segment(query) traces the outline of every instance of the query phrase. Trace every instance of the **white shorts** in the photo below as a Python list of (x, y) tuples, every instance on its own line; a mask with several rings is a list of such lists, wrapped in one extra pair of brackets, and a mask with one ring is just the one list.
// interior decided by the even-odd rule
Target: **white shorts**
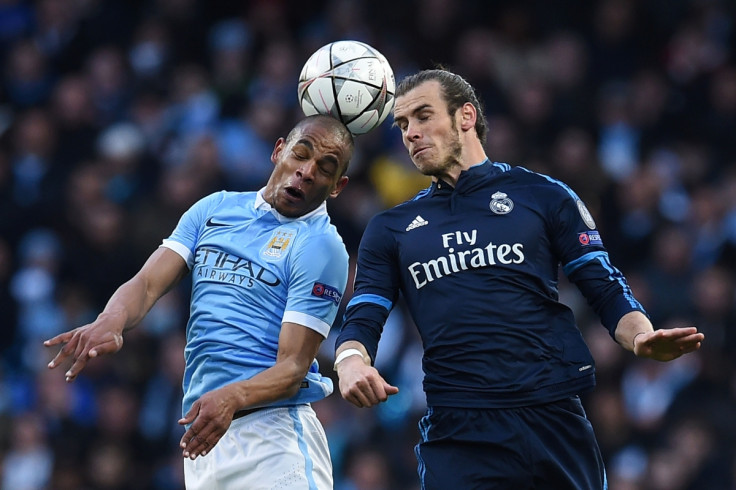
[(184, 475), (187, 490), (231, 490), (282, 489), (331, 490), (333, 486), (332, 467), (328, 445), (323, 428), (311, 406), (301, 405), (296, 407), (267, 408), (234, 420), (226, 433), (207, 455), (193, 460), (184, 458)]

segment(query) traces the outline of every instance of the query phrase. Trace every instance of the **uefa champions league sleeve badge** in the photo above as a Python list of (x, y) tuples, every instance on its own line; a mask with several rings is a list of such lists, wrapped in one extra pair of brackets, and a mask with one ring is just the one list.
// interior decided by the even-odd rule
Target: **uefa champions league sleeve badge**
[(592, 230), (596, 229), (596, 225), (593, 217), (585, 205), (582, 200), (578, 199), (576, 202), (581, 217), (588, 228)]

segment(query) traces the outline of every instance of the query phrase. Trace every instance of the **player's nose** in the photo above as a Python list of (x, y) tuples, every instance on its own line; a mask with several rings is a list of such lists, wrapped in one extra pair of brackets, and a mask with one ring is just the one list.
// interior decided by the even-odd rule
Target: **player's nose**
[(312, 159), (304, 162), (297, 168), (297, 175), (305, 180), (313, 180), (315, 173), (317, 170), (317, 166), (316, 162)]
[(407, 126), (404, 136), (407, 140), (408, 141), (414, 141), (418, 139), (421, 135), (418, 129), (418, 126), (414, 124), (409, 123)]

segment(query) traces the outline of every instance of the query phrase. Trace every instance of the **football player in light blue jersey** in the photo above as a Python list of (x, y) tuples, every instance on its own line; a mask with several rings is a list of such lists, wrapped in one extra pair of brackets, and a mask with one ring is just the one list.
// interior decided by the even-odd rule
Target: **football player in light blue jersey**
[(156, 301), (190, 272), (192, 277), (192, 292), (185, 353), (183, 416), (179, 423), (187, 427), (180, 444), (185, 458), (185, 481), (188, 489), (296, 488), (332, 489), (332, 469), (325, 433), (310, 404), (332, 393), (332, 381), (320, 374), (315, 356), (334, 319), (347, 282), (348, 256), (344, 245), (326, 212), (326, 199), (337, 196), (349, 181), (346, 172), (354, 147), (353, 137), (343, 124), (330, 116), (311, 116), (299, 122), (286, 138), (277, 140), (271, 158), (275, 167), (265, 187), (257, 192), (218, 192), (202, 199), (185, 212), (171, 236), (153, 253), (139, 272), (118, 289), (95, 321), (45, 341), (46, 346), (64, 345), (48, 367), (55, 368), (69, 357), (73, 361), (65, 377), (71, 383), (91, 358), (119, 351), (123, 344), (123, 333), (140, 322)]

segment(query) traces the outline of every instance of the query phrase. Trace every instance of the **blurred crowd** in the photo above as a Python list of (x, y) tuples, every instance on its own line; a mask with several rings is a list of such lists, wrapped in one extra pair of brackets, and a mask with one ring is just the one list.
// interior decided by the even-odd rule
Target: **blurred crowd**
[[(398, 80), (415, 70), (442, 65), (462, 75), (478, 89), (490, 124), (487, 151), (491, 159), (543, 172), (567, 183), (584, 199), (595, 218), (613, 261), (624, 273), (657, 327), (696, 325), (707, 335), (701, 351), (670, 363), (638, 360), (611, 339), (575, 288), (560, 277), (560, 297), (574, 312), (597, 362), (598, 388), (582, 397), (604, 453), (611, 490), (736, 490), (736, 109), (736, 4), (731, 0), (409, 0), (402, 2), (381, 0), (0, 0), (0, 490), (181, 489), (182, 479), (179, 426), (184, 336), (189, 296), (187, 281), (160, 301), (115, 356), (94, 360), (72, 385), (45, 367), (54, 354), (42, 346), (43, 339), (93, 320), (117, 286), (131, 277), (193, 202), (215, 190), (256, 190), (266, 182), (273, 145), (301, 116), (295, 87), (303, 62), (320, 46), (339, 39), (357, 39), (373, 45), (389, 59)], [(355, 409), (336, 394), (314, 405), (330, 441), (337, 490), (412, 490), (418, 488), (413, 450), (423, 403), (420, 341), (400, 302), (387, 323), (375, 365), (402, 391), (377, 409)], [(347, 189), (328, 207), (354, 261), (363, 227), (373, 214), (412, 196), (429, 182), (415, 171), (390, 120), (358, 140)], [(319, 353), (322, 373), (332, 376), (334, 334)]]

